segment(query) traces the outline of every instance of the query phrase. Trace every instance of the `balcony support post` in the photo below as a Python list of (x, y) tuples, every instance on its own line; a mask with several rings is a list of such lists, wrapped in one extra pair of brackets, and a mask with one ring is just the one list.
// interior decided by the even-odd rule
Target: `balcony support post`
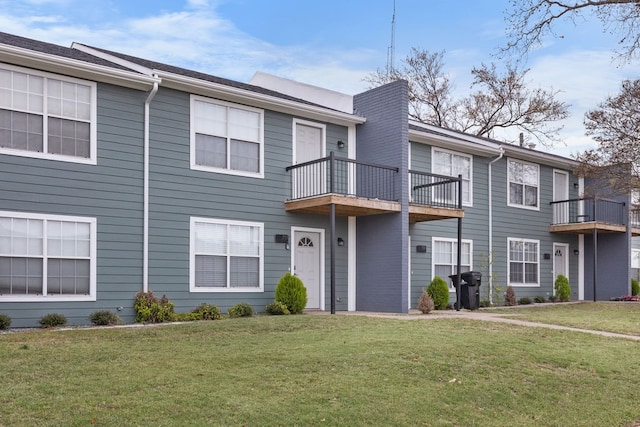
[(330, 295), (331, 301), (330, 305), (331, 309), (331, 314), (335, 314), (336, 310), (335, 305), (336, 300), (335, 291), (335, 287), (336, 273), (335, 269), (336, 259), (335, 252), (336, 254), (336, 234), (335, 227), (336, 229), (335, 220), (336, 215), (335, 212), (335, 204), (331, 202), (330, 207)]
[[(461, 277), (461, 265), (462, 243), (462, 217), (459, 216), (457, 226), (457, 269), (456, 292), (456, 303), (455, 305), (456, 311), (460, 311), (460, 306), (461, 302), (460, 293), (461, 285), (460, 287)], [(458, 181), (457, 185), (458, 189), (458, 209), (461, 209), (462, 205), (462, 175), (458, 175)]]

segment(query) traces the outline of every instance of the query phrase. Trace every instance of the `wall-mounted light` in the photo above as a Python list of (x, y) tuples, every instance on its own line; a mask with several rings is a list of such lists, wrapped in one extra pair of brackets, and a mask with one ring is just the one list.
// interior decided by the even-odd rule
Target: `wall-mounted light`
[(573, 185), (575, 190), (579, 189), (579, 183), (574, 183)]
[(574, 255), (579, 255), (579, 253), (580, 253), (578, 249), (574, 249), (573, 251)]
[(416, 252), (419, 253), (426, 253), (427, 251), (427, 247), (424, 245), (420, 245), (416, 246)]
[(337, 245), (340, 246), (344, 246), (345, 243), (343, 238), (339, 237), (337, 239)]
[(289, 240), (289, 235), (285, 234), (276, 234), (275, 237), (275, 243), (284, 243), (285, 245), (285, 249), (288, 250), (290, 249)]
[(337, 143), (337, 148), (339, 149), (343, 149), (345, 147), (345, 143), (341, 140), (338, 140)]

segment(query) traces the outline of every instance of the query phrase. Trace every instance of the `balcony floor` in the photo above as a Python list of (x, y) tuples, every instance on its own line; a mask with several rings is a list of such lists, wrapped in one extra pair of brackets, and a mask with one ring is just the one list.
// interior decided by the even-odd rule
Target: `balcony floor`
[(464, 218), (464, 210), (462, 209), (445, 208), (428, 206), (409, 203), (409, 222), (412, 223), (457, 218)]
[[(579, 234), (593, 234), (594, 230), (596, 230), (600, 233), (624, 233), (628, 230), (626, 225), (614, 224), (595, 221), (591, 221), (589, 222), (585, 222), (565, 224), (554, 224), (549, 226), (549, 232), (556, 233)], [(634, 227), (632, 230), (632, 234), (636, 236), (640, 235), (640, 229)]]
[(355, 197), (336, 194), (326, 194), (322, 195), (300, 199), (285, 201), (285, 210), (289, 212), (297, 212), (328, 215), (330, 211), (330, 205), (334, 203), (335, 207), (336, 216), (363, 216), (390, 213), (397, 212), (401, 212), (401, 206), (400, 202)]

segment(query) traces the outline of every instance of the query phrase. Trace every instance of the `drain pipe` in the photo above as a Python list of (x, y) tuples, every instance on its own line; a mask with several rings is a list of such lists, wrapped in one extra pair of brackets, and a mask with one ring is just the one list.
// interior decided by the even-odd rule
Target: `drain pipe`
[[(150, 110), (150, 104), (158, 90), (158, 82), (153, 82), (153, 87), (149, 93), (144, 105), (144, 150), (143, 204), (143, 288), (143, 292), (149, 292), (148, 276), (149, 264), (149, 172), (150, 126), (149, 122)], [(155, 74), (152, 76), (157, 79), (159, 77)]]
[(493, 222), (492, 212), (493, 212), (492, 206), (493, 202), (492, 195), (492, 165), (504, 157), (504, 150), (502, 146), (499, 146), (499, 156), (488, 163), (488, 201), (489, 205), (488, 218), (489, 223), (488, 226), (488, 248), (489, 252), (488, 257), (488, 272), (489, 276), (488, 280), (489, 288), (489, 301), (490, 305), (493, 305), (493, 300), (492, 296), (493, 288)]

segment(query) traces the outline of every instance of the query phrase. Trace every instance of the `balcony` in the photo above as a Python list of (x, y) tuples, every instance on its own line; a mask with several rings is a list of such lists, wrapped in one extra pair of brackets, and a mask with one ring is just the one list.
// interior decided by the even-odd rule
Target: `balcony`
[[(402, 212), (401, 196), (398, 192), (399, 168), (362, 162), (351, 159), (337, 158), (332, 153), (327, 157), (287, 167), (286, 171), (290, 173), (291, 183), (291, 196), (285, 203), (285, 211), (319, 214), (328, 214), (333, 203), (336, 216), (360, 216)], [(410, 175), (411, 192), (410, 196), (409, 217), (411, 222), (463, 217), (463, 212), (457, 200), (460, 186), (459, 179), (412, 171)]]
[(627, 216), (625, 203), (602, 199), (592, 198), (583, 198), (551, 202), (553, 213), (553, 221), (549, 228), (549, 232), (579, 234), (591, 234), (595, 231), (609, 233), (623, 233), (627, 231), (627, 224), (631, 224), (633, 236), (640, 235), (640, 212), (632, 211)]

